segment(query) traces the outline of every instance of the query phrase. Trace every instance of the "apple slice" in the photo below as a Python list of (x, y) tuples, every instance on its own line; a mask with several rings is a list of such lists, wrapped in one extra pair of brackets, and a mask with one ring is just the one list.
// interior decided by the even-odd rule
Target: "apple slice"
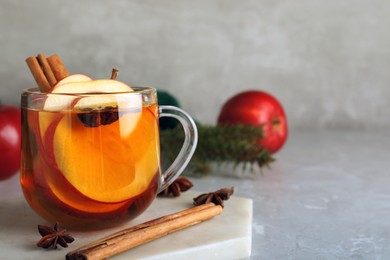
[[(39, 121), (39, 125), (41, 136), (43, 137), (46, 131), (58, 115), (59, 114), (40, 112)], [(55, 105), (56, 103), (60, 111), (63, 106), (59, 105), (60, 104), (66, 104), (70, 101), (75, 99), (73, 97), (69, 97), (57, 96), (49, 95), (46, 99), (45, 104), (44, 102), (44, 107), (50, 106), (53, 107), (49, 110), (55, 110)], [(81, 74), (73, 74), (57, 82), (53, 89), (57, 89), (59, 86), (71, 83), (77, 83), (89, 81), (93, 80), (89, 77), (85, 75)], [(43, 113), (45, 113), (44, 117)], [(49, 104), (48, 102), (49, 99)]]
[[(50, 95), (49, 93), (44, 106), (44, 111), (59, 111), (68, 109), (72, 110), (74, 108), (78, 109), (85, 108), (100, 109), (106, 106), (116, 106), (117, 103), (114, 97), (97, 95), (95, 94), (108, 93), (112, 93), (133, 92), (133, 89), (126, 84), (116, 80), (106, 79), (101, 79), (99, 80), (88, 80), (75, 82), (73, 81), (58, 84), (52, 89), (51, 94), (65, 94), (63, 95)], [(90, 97), (84, 97), (80, 101), (78, 96), (73, 94), (91, 94)]]
[(56, 85), (52, 88), (57, 88), (58, 86), (70, 83), (80, 82), (91, 81), (93, 80), (89, 77), (85, 75), (81, 74), (74, 74), (69, 76), (68, 76), (56, 83)]
[(126, 84), (117, 80), (107, 79), (100, 79), (98, 80), (87, 80), (79, 82), (64, 82), (66, 83), (56, 85), (52, 90), (51, 93), (73, 94), (92, 93), (102, 93), (125, 92), (130, 92), (134, 90)]

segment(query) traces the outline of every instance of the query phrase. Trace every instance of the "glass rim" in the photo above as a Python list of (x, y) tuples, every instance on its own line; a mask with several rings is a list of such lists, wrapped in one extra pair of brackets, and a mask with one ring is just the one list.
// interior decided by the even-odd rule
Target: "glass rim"
[(156, 88), (149, 86), (144, 86), (140, 85), (142, 86), (129, 86), (135, 91), (129, 91), (123, 92), (125, 91), (109, 92), (95, 92), (77, 93), (79, 92), (71, 93), (63, 93), (61, 92), (57, 93), (45, 92), (41, 92), (39, 88), (37, 87), (27, 88), (22, 91), (22, 95), (28, 94), (29, 95), (40, 95), (44, 96), (49, 95), (54, 95), (75, 96), (89, 96), (110, 95), (123, 95), (146, 94), (157, 91)]

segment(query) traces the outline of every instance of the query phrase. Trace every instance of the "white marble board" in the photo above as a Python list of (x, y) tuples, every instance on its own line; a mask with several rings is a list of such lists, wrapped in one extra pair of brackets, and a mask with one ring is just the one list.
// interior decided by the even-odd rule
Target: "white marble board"
[[(223, 213), (210, 220), (177, 232), (135, 248), (113, 257), (112, 259), (187, 259), (244, 259), (249, 257), (251, 253), (252, 227), (252, 199), (237, 197), (233, 195), (230, 200), (225, 202), (225, 207)], [(33, 212), (22, 198), (0, 201), (0, 259), (65, 259), (66, 253), (95, 240), (119, 230), (168, 214), (182, 210), (192, 206), (192, 198), (200, 193), (189, 191), (176, 198), (157, 198), (148, 210), (138, 218), (119, 227), (97, 231), (86, 231), (82, 232), (69, 230), (70, 234), (77, 239), (67, 248), (60, 248), (56, 250), (48, 250), (36, 247), (36, 243), (40, 237), (37, 228), (37, 224), (48, 224)]]

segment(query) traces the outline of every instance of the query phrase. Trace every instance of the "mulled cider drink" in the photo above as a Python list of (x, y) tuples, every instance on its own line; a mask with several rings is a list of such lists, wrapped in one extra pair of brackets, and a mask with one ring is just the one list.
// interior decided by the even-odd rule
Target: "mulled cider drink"
[[(60, 86), (49, 93), (42, 93), (36, 89), (26, 90), (22, 96), (22, 153), (21, 184), (27, 202), (40, 216), (54, 223), (58, 222), (63, 227), (90, 229), (112, 226), (133, 218), (142, 213), (153, 201), (157, 193), (167, 186), (180, 172), (176, 169), (185, 167), (196, 145), (196, 134), (185, 142), (183, 149), (188, 150), (190, 155), (181, 155), (167, 174), (160, 172), (160, 156), (158, 118), (172, 113), (184, 118), (179, 109), (158, 107), (155, 88), (133, 88), (127, 92), (100, 93), (106, 88), (96, 87), (96, 81), (93, 88), (97, 93), (69, 93), (70, 90)], [(103, 85), (108, 84), (113, 90), (112, 82), (106, 79)], [(193, 123), (190, 118), (186, 118), (191, 129)], [(84, 87), (88, 90), (88, 82)]]

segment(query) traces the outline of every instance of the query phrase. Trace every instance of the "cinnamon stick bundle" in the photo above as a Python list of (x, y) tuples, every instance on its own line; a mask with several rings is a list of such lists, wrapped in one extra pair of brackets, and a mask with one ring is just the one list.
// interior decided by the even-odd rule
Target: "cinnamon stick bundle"
[(185, 228), (202, 222), (210, 219), (217, 215), (221, 214), (223, 209), (220, 205), (216, 205), (212, 203), (208, 203), (158, 218), (138, 225), (118, 232), (98, 240), (80, 248), (70, 252), (66, 255), (66, 259), (70, 260), (77, 259), (103, 259), (120, 253), (140, 245)]
[(69, 76), (69, 74), (67, 70), (59, 56), (56, 54), (54, 54), (47, 58), (47, 60), (50, 66), (57, 81), (57, 82), (63, 79), (68, 76)]
[(42, 92), (49, 92), (52, 87), (59, 81), (68, 76), (69, 74), (58, 55), (55, 54), (47, 58), (45, 56), (43, 53), (39, 53), (36, 57), (34, 56), (29, 57), (25, 60), (33, 76), (41, 91)]

